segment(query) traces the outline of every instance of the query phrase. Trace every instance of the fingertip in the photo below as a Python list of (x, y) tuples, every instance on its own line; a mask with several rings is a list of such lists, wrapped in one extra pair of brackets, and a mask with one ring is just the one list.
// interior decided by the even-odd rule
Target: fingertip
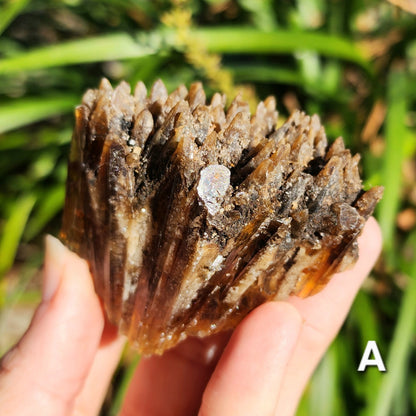
[(65, 299), (72, 299), (81, 297), (96, 310), (99, 302), (94, 290), (93, 280), (87, 262), (76, 254), (68, 249), (60, 240), (48, 234), (45, 238), (45, 254), (43, 287), (42, 292), (43, 294), (42, 299), (44, 303), (51, 301), (55, 297), (62, 297)]
[(381, 229), (377, 221), (374, 217), (370, 217), (367, 221), (361, 235), (358, 239), (360, 254), (359, 252), (359, 256), (373, 262), (374, 263), (380, 254), (382, 248), (382, 244), (383, 238)]
[(42, 300), (46, 302), (52, 299), (58, 288), (62, 277), (62, 270), (66, 262), (69, 251), (58, 239), (50, 235), (46, 235), (45, 240), (45, 255), (42, 290)]
[(280, 349), (283, 341), (289, 343), (296, 341), (302, 323), (302, 319), (296, 308), (288, 302), (278, 302), (268, 302), (259, 306), (250, 313), (240, 324), (236, 329), (224, 354), (229, 354), (228, 350), (235, 350), (230, 353), (234, 353), (236, 348), (244, 348), (244, 354), (250, 354), (254, 361), (260, 349)]
[(95, 291), (93, 281), (87, 261), (81, 258), (71, 251), (67, 250), (65, 267), (61, 270), (62, 276), (62, 280), (61, 285), (64, 286), (63, 290), (68, 294), (74, 294), (74, 296), (82, 296), (88, 299), (89, 302), (94, 302), (98, 307), (99, 301)]
[[(57, 239), (47, 236), (46, 243), (43, 301), (36, 311), (29, 328), (18, 344), (6, 358), (5, 362), (8, 370), (3, 374), (4, 384), (11, 386), (12, 393), (3, 398), (5, 391), (0, 391), (0, 401), (4, 399), (5, 406), (23, 414), (30, 410), (34, 414), (64, 414), (70, 409), (83, 386), (99, 346), (104, 324), (104, 318), (100, 303), (94, 291), (91, 276), (86, 262), (67, 249)], [(26, 401), (19, 401), (18, 397), (25, 397)], [(42, 411), (49, 408), (50, 412)], [(22, 379), (21, 374), (26, 375)]]
[(276, 404), (278, 391), (284, 375), (286, 366), (295, 347), (301, 328), (302, 320), (296, 309), (291, 305), (285, 302), (269, 302), (258, 307), (247, 316), (236, 329), (220, 360), (204, 394), (200, 415), (220, 415), (237, 414), (241, 415), (264, 414), (271, 414)]
[(291, 328), (295, 328), (301, 324), (301, 316), (295, 307), (287, 302), (277, 301), (275, 302), (267, 302), (254, 309), (243, 321), (238, 329), (243, 326), (253, 326), (254, 331), (260, 331), (262, 327), (269, 330), (275, 326), (285, 325)]
[[(268, 302), (259, 306), (250, 313), (237, 327), (232, 336), (230, 341), (225, 350), (220, 362), (221, 367), (227, 365), (228, 359), (232, 362), (231, 366), (237, 367), (232, 371), (238, 373), (242, 363), (249, 361), (256, 364), (252, 370), (256, 372), (258, 369), (257, 365), (260, 360), (282, 360), (281, 353), (285, 349), (285, 354), (296, 341), (302, 324), (301, 316), (295, 307), (288, 303), (280, 302)], [(244, 357), (244, 360), (239, 362), (237, 357)], [(250, 370), (246, 366), (245, 371)], [(261, 356), (258, 352), (262, 352)]]
[(63, 256), (66, 251), (69, 251), (61, 241), (57, 238), (49, 234), (48, 233), (45, 237), (45, 245), (46, 255), (50, 255), (52, 257), (56, 259), (62, 259)]

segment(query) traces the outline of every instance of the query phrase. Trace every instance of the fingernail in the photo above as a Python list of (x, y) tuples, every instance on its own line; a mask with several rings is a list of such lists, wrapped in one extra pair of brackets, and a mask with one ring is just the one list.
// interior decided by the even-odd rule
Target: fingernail
[(67, 248), (56, 238), (48, 234), (45, 238), (45, 257), (43, 277), (42, 299), (46, 302), (52, 298), (56, 292), (59, 286), (63, 273), (62, 273), (65, 262), (65, 256), (67, 252)]

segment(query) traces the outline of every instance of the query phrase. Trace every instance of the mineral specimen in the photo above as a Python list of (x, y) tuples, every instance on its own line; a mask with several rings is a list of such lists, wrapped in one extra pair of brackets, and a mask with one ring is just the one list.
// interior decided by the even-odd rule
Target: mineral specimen
[(291, 294), (307, 296), (321, 290), (334, 272), (342, 270), (357, 258), (357, 237), (381, 196), (383, 190), (377, 187), (363, 193), (358, 169), (359, 155), (351, 156), (340, 138), (328, 147), (326, 136), (317, 116), (310, 117), (297, 111), (278, 129), (274, 97), (270, 97), (258, 105), (255, 115), (250, 115), (248, 104), (237, 97), (225, 112), (225, 98), (216, 92), (208, 105), (202, 84), (196, 82), (188, 90), (182, 85), (169, 95), (163, 83), (157, 80), (148, 97), (144, 83), (138, 83), (132, 96), (125, 81), (114, 90), (107, 80), (103, 80), (99, 89), (87, 91), (80, 106), (76, 110), (76, 124), (70, 155), (66, 199), (61, 237), (68, 246), (89, 262), (97, 293), (103, 300), (109, 319), (127, 335), (137, 349), (144, 354), (161, 353), (189, 335), (204, 336), (235, 327), (248, 312), (265, 301), (285, 298)]

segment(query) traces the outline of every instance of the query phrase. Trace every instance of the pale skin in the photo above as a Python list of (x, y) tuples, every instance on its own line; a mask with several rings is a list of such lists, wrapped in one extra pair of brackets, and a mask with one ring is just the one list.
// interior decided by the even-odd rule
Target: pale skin
[[(294, 414), (303, 390), (314, 369), (341, 326), (359, 288), (379, 255), (381, 247), (381, 234), (376, 221), (370, 217), (359, 240), (359, 260), (353, 269), (336, 275), (322, 292), (305, 300), (293, 297), (284, 302), (269, 302), (252, 311), (240, 324), (232, 334), (221, 334), (205, 339), (189, 339), (163, 355), (141, 359), (128, 389), (120, 416), (144, 416), (185, 415), (216, 416), (229, 415), (288, 416)], [(105, 320), (99, 300), (94, 291), (87, 264), (52, 237), (47, 237), (43, 291), (43, 297), (29, 328), (17, 345), (4, 356), (0, 363), (0, 414), (12, 416), (35, 415), (51, 416), (62, 415), (92, 416), (98, 413), (125, 342)]]

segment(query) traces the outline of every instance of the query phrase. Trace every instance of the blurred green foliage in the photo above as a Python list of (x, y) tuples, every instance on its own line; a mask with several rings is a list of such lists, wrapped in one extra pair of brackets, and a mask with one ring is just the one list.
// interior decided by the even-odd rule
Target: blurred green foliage
[[(384, 1), (366, 0), (203, 0), (179, 1), (155, 0), (3, 0), (0, 4), (0, 307), (4, 311), (25, 299), (24, 288), (42, 261), (42, 236), (47, 232), (56, 234), (59, 229), (66, 173), (66, 164), (73, 121), (73, 109), (87, 88), (96, 87), (103, 76), (116, 83), (123, 79), (133, 83), (142, 80), (148, 85), (160, 77), (171, 90), (178, 84), (202, 79), (210, 92), (219, 87), (232, 94), (243, 84), (253, 100), (275, 94), (281, 115), (286, 115), (297, 107), (319, 114), (331, 139), (342, 134), (348, 146), (362, 154), (364, 186), (385, 185), (385, 196), (376, 212), (384, 235), (384, 252), (370, 279), (357, 298), (346, 324), (321, 363), (306, 390), (297, 415), (416, 415), (416, 359), (415, 355), (416, 283), (416, 17)], [(368, 339), (375, 339), (386, 360), (388, 372), (383, 374), (372, 368), (361, 374), (355, 370)], [(122, 364), (103, 414), (116, 414), (134, 362)], [(18, 284), (8, 285), (17, 275)]]

